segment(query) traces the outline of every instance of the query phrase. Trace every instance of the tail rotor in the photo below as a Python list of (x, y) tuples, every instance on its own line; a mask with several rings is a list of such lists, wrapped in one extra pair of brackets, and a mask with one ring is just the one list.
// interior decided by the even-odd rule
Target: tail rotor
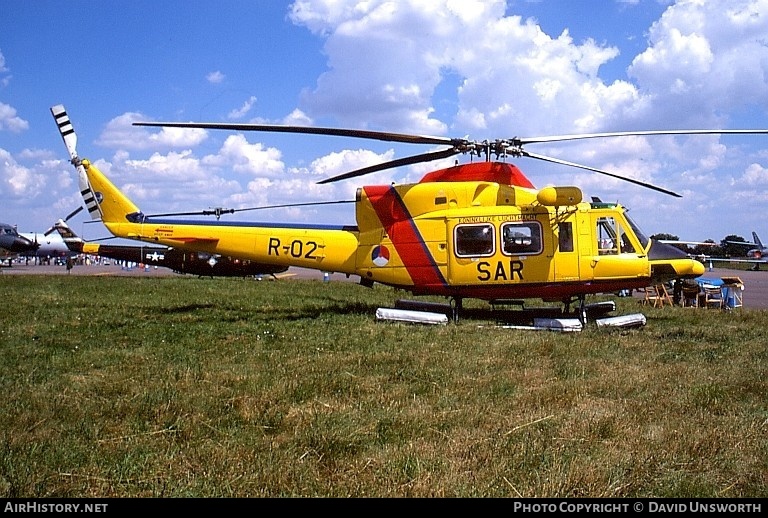
[(56, 105), (51, 108), (51, 112), (54, 118), (70, 157), (70, 161), (75, 167), (78, 173), (78, 177), (80, 190), (92, 219), (97, 220), (101, 219), (101, 214), (98, 200), (91, 186), (87, 176), (83, 162), (79, 157), (77, 153), (77, 136), (67, 113), (63, 105)]

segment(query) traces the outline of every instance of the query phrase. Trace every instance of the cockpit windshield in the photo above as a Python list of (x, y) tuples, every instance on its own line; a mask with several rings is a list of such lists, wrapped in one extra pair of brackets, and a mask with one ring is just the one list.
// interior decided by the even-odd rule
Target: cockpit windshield
[(626, 220), (632, 229), (641, 245), (644, 250), (647, 249), (648, 244), (650, 240), (649, 239), (631, 218), (628, 213), (625, 212), (624, 217), (625, 215)]

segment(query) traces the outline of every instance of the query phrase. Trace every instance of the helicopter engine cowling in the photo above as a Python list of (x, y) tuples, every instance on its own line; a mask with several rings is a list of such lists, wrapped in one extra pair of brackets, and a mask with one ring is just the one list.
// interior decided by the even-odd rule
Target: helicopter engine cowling
[(556, 207), (565, 206), (572, 206), (576, 205), (582, 201), (582, 192), (578, 187), (568, 186), (560, 187), (548, 186), (539, 190), (537, 194), (537, 201), (544, 206), (552, 206)]

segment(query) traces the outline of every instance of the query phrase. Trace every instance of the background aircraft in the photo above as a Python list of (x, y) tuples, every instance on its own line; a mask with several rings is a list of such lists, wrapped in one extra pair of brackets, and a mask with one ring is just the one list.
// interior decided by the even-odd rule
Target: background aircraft
[(74, 233), (64, 220), (59, 220), (53, 227), (71, 252), (97, 255), (101, 257), (134, 263), (169, 268), (178, 273), (205, 276), (212, 276), (245, 277), (263, 275), (272, 275), (286, 271), (289, 267), (262, 264), (253, 261), (243, 260), (216, 254), (181, 250), (170, 247), (123, 245), (107, 245), (85, 241)]
[(746, 255), (747, 259), (726, 259), (730, 262), (742, 262), (753, 263), (753, 270), (759, 270), (759, 265), (768, 263), (768, 248), (763, 245), (758, 235), (753, 230), (752, 234), (754, 242), (730, 241), (726, 241), (727, 243), (754, 247), (747, 251)]
[[(676, 245), (688, 253), (690, 257), (695, 258), (703, 262), (709, 262), (711, 267), (713, 262), (726, 262), (749, 263), (753, 264), (753, 270), (759, 271), (759, 265), (768, 263), (768, 249), (761, 241), (758, 235), (753, 231), (752, 233), (754, 241), (752, 242), (745, 241), (739, 236), (732, 235), (721, 241), (719, 245), (713, 241), (684, 241), (676, 239), (659, 239), (660, 242)], [(738, 258), (724, 257), (731, 254), (740, 255), (739, 251), (734, 254), (733, 250), (735, 247), (730, 245), (748, 246), (753, 247), (747, 251), (743, 259)], [(706, 248), (712, 248), (712, 253), (705, 252)], [(729, 238), (739, 237), (742, 240), (727, 239)], [(653, 238), (658, 238), (658, 236), (650, 236)]]
[(0, 248), (1, 248), (8, 252), (15, 253), (33, 252), (40, 247), (39, 243), (32, 239), (18, 233), (16, 227), (5, 223), (0, 223)]
[[(6, 224), (0, 224), (0, 246), (13, 252), (20, 257), (34, 258), (36, 263), (65, 262), (67, 258), (76, 255), (68, 248), (59, 234), (55, 233), (53, 227), (44, 232), (26, 232), (18, 233), (16, 228)], [(64, 221), (79, 213), (82, 206), (68, 215)], [(13, 243), (10, 248), (6, 243)]]
[(39, 243), (24, 236), (18, 233), (16, 227), (5, 223), (0, 223), (0, 261), (8, 261), (8, 265), (10, 266), (14, 258), (21, 254), (33, 253), (40, 247)]
[(61, 261), (65, 261), (68, 257), (72, 256), (72, 253), (58, 234), (47, 235), (43, 232), (24, 232), (19, 235), (32, 242), (37, 244), (37, 248), (22, 253), (19, 255), (35, 258), (36, 262), (43, 263)]

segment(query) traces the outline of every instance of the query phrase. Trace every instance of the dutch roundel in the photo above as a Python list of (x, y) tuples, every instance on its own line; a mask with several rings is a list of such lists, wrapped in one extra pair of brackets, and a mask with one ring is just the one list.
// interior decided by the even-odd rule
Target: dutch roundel
[(386, 246), (381, 245), (374, 248), (371, 256), (372, 260), (375, 265), (380, 267), (384, 266), (389, 262), (390, 256), (390, 252)]

